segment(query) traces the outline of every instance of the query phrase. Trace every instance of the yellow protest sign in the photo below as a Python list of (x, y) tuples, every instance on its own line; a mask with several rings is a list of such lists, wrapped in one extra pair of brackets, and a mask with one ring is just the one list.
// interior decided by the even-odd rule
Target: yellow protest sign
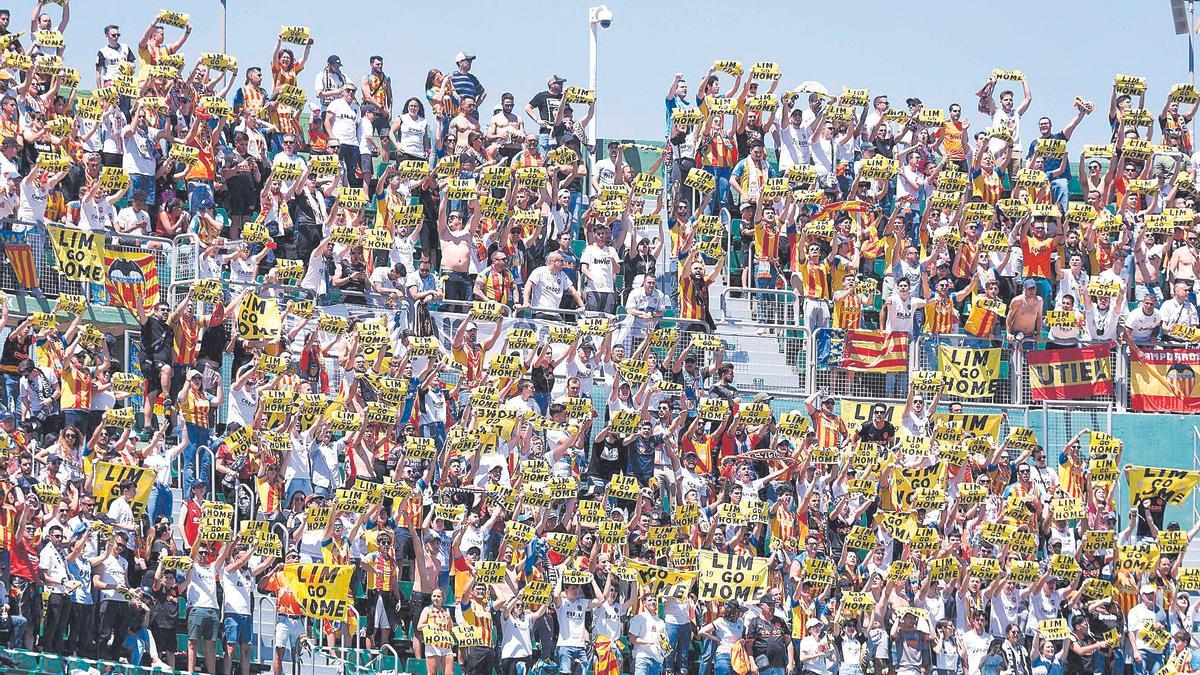
[(203, 505), (201, 518), (199, 522), (198, 536), (201, 541), (215, 541), (232, 542), (234, 537), (234, 515), (233, 504), (205, 501)]
[(96, 501), (96, 513), (106, 513), (113, 500), (120, 496), (120, 483), (127, 479), (136, 481), (136, 492), (131, 504), (135, 517), (139, 517), (145, 512), (155, 477), (154, 472), (144, 467), (137, 467), (100, 461), (94, 464), (93, 495)]
[(283, 567), (284, 582), (294, 595), (304, 615), (309, 617), (342, 621), (347, 618), (352, 601), (349, 594), (351, 579), (355, 569), (353, 565), (337, 565), (290, 563)]
[(105, 260), (105, 246), (103, 234), (86, 232), (72, 228), (46, 225), (54, 252), (59, 273), (69, 279), (99, 284), (105, 283), (107, 276)]
[(269, 297), (260, 297), (256, 292), (251, 292), (243, 298), (237, 314), (236, 329), (238, 337), (247, 340), (269, 340), (276, 339), (280, 336), (281, 324), (281, 316), (277, 300)]
[(698, 558), (697, 596), (699, 600), (722, 602), (734, 601), (747, 605), (752, 604), (757, 595), (762, 592), (767, 580), (767, 559), (705, 550), (699, 550)]
[(1136, 466), (1131, 466), (1126, 474), (1130, 490), (1131, 505), (1136, 505), (1141, 499), (1154, 498), (1163, 499), (1169, 503), (1177, 505), (1182, 503), (1200, 480), (1200, 471), (1192, 471)]
[(946, 386), (946, 393), (963, 398), (985, 398), (994, 394), (996, 378), (999, 376), (1000, 348), (978, 349), (940, 345), (938, 349), (939, 359), (939, 369), (943, 375)]

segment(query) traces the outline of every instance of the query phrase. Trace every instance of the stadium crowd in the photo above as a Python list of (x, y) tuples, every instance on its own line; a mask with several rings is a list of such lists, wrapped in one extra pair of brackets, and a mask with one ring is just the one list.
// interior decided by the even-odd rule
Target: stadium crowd
[[(787, 414), (769, 393), (743, 393), (725, 356), (709, 289), (730, 268), (767, 334), (786, 325), (973, 337), (999, 346), (1125, 344), (1134, 354), (1200, 339), (1196, 306), (1198, 156), (1190, 132), (1197, 92), (1178, 85), (1149, 113), (1145, 81), (1119, 75), (1106, 108), (1112, 135), (1081, 146), (1072, 134), (1096, 104), (1079, 97), (1065, 126), (1042, 116), (1029, 133), (1032, 86), (1019, 72), (1001, 71), (947, 110), (809, 83), (783, 93), (775, 64), (717, 63), (694, 83), (677, 73), (666, 88), (664, 136), (656, 146), (588, 138), (596, 95), (552, 73), (543, 92), (514, 95), (472, 73), (477, 55), (463, 51), (420, 83), (392, 83), (382, 55), (348, 67), (301, 27), (282, 29), (270, 64), (248, 66), (220, 53), (184, 60), (188, 17), (165, 11), (127, 44), (118, 25), (72, 32), (72, 47), (96, 51), (94, 76), (62, 66), (70, 2), (37, 3), (28, 32), (11, 32), (9, 11), (0, 11), (0, 216), (15, 298), (5, 298), (0, 537), (0, 637), (13, 647), (213, 673), (248, 672), (259, 637), (277, 674), (289, 649), (392, 645), (436, 675), (545, 673), (754, 675), (1187, 673), (1200, 671), (1200, 569), (1183, 567), (1183, 553), (1197, 533), (1166, 517), (1197, 482), (1190, 472), (1151, 484), (1145, 469), (1121, 465), (1122, 441), (1086, 428), (1063, 447), (1047, 447), (999, 415), (976, 415), (990, 431), (967, 433), (963, 406), (913, 391), (850, 425), (824, 389)], [(10, 316), (11, 300), (46, 302), (42, 276), (66, 271), (58, 243), (30, 250), (31, 236), (59, 226), (137, 248), (192, 247), (199, 275), (189, 290), (123, 305), (141, 327), (138, 359), (125, 368), (112, 340), (78, 311)], [(313, 574), (334, 597), (351, 569), (346, 606), (319, 603), (297, 575)], [(264, 596), (276, 614), (271, 636), (253, 634)], [(789, 290), (801, 311), (785, 315)]]

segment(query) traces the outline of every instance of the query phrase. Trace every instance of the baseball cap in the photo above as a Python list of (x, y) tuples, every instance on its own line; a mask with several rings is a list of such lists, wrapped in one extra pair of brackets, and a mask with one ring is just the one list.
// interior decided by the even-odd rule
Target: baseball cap
[(877, 150), (876, 146), (872, 142), (867, 142), (862, 144), (861, 148), (860, 148), (862, 152), (872, 152)]
[(1032, 279), (1025, 279), (1022, 285), (1024, 289), (1025, 288), (1037, 288), (1037, 282)]
[(454, 59), (456, 63), (463, 60), (471, 61), (475, 60), (476, 56), (470, 52), (461, 51), (456, 54), (455, 59)]
[(547, 84), (559, 83), (563, 83), (567, 80), (559, 75), (555, 74), (548, 78)]
[(759, 403), (764, 403), (772, 401), (775, 397), (771, 395), (766, 393), (759, 392), (761, 393), (756, 394), (752, 402)]
[(478, 328), (477, 324), (473, 321), (467, 321), (464, 330), (475, 330)]
[(1157, 594), (1157, 587), (1152, 584), (1145, 584), (1141, 586), (1140, 591), (1141, 594)]
[(824, 624), (818, 619), (814, 618), (809, 618), (805, 623), (805, 630), (809, 630), (815, 627), (820, 627)]
[(765, 604), (774, 605), (778, 603), (775, 598), (772, 594), (768, 593), (761, 596), (758, 601), (759, 604)]
[(335, 65), (341, 67), (342, 63), (339, 56), (335, 55), (330, 55), (327, 60), (327, 64), (331, 65)]

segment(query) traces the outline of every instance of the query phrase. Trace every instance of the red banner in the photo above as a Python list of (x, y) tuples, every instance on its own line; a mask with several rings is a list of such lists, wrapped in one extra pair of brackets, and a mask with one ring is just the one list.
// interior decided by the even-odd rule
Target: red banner
[(1111, 345), (1103, 344), (1076, 348), (1027, 352), (1027, 359), (1030, 376), (1031, 396), (1034, 401), (1059, 400), (1074, 400), (1113, 395), (1113, 376), (1111, 364)]
[(1172, 350), (1143, 350), (1140, 357), (1134, 357), (1131, 362), (1131, 410), (1140, 411), (1184, 413), (1200, 413), (1200, 388), (1197, 381), (1197, 372), (1200, 368), (1200, 350), (1192, 349)]

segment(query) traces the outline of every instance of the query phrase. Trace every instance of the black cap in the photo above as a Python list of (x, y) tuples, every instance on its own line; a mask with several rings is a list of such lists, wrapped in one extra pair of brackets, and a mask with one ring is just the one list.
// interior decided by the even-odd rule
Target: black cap
[(341, 67), (342, 63), (339, 56), (335, 55), (330, 55), (327, 60), (327, 64), (331, 65), (335, 65)]

